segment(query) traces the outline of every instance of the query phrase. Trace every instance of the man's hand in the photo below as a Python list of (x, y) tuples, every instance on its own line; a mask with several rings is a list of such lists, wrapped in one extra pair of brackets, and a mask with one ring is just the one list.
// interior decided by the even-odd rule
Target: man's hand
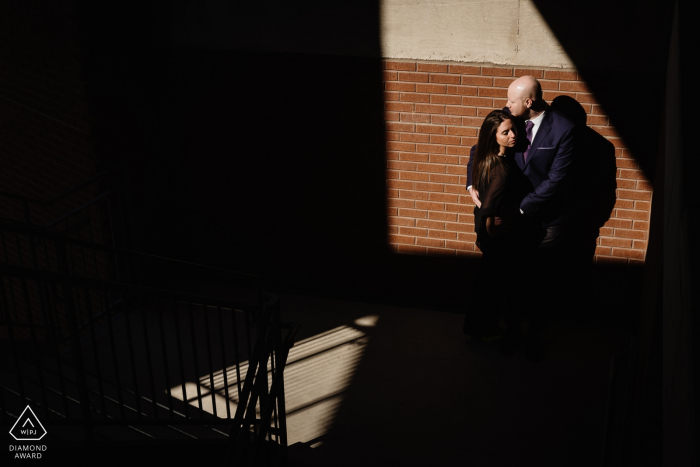
[(479, 194), (477, 190), (472, 186), (470, 190), (469, 189), (473, 202), (474, 200), (475, 205), (480, 208), (482, 203), (479, 199)]

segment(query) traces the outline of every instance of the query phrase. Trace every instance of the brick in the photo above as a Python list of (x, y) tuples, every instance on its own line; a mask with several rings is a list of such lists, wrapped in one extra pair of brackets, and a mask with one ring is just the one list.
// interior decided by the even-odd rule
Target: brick
[(401, 112), (414, 112), (414, 104), (410, 103), (388, 102), (384, 102), (384, 110), (390, 111)]
[(398, 73), (393, 71), (386, 71), (382, 72), (382, 79), (385, 81), (394, 81), (398, 80)]
[(461, 125), (461, 117), (450, 116), (444, 115), (436, 115), (431, 117), (431, 124), (444, 125)]
[(385, 69), (397, 70), (406, 71), (416, 71), (416, 64), (409, 62), (391, 62), (387, 61), (385, 65)]
[(445, 145), (426, 144), (416, 144), (415, 152), (433, 153), (444, 154), (445, 152)]
[[(471, 136), (475, 137), (477, 133), (477, 130), (473, 128), (465, 128), (460, 126), (458, 127), (449, 126), (445, 128), (448, 135), (459, 136)], [(453, 124), (461, 125), (461, 117), (445, 117), (448, 118), (452, 118), (458, 121)]]
[(410, 153), (405, 153), (401, 152), (399, 156), (400, 160), (409, 161), (424, 162), (428, 162), (429, 160), (429, 155), (424, 154)]
[(426, 248), (421, 246), (411, 245), (399, 245), (398, 247), (398, 251), (402, 253), (417, 254), (425, 254), (426, 252)]
[(455, 175), (430, 174), (430, 181), (433, 182), (443, 183), (450, 184), (461, 184), (459, 176)]
[(591, 105), (591, 109), (589, 113), (595, 115), (607, 115), (603, 107), (603, 106), (595, 104), (597, 105)]
[(599, 103), (596, 99), (594, 95), (590, 93), (577, 92), (576, 96), (576, 100), (581, 103), (599, 104), (597, 103)]
[(432, 247), (444, 247), (445, 245), (445, 240), (441, 239), (421, 238), (417, 238), (416, 241), (417, 244), (420, 245)]
[(448, 73), (448, 64), (435, 64), (417, 63), (417, 71), (425, 72), (438, 73)]
[(415, 129), (415, 125), (411, 123), (395, 123), (386, 123), (385, 126), (386, 129), (391, 131), (406, 132), (413, 132)]
[(566, 80), (573, 81), (578, 80), (578, 73), (574, 71), (561, 71), (545, 70), (544, 75), (544, 79), (562, 80)]
[(635, 189), (637, 186), (638, 182), (637, 182), (633, 180), (623, 180), (618, 178), (617, 180), (616, 178), (616, 184), (617, 188), (631, 189)]
[(457, 223), (446, 223), (445, 226), (445, 230), (447, 231), (464, 232), (473, 232), (473, 227), (467, 224)]
[(634, 205), (634, 202), (629, 200), (617, 199), (614, 205), (615, 208), (628, 209), (633, 209)]
[(415, 208), (415, 201), (411, 200), (403, 199), (398, 199), (393, 198), (385, 200), (387, 201), (387, 206), (393, 207), (404, 208)]
[(481, 97), (496, 97), (507, 98), (507, 90), (500, 88), (484, 88), (482, 87), (478, 89), (478, 95)]
[(411, 102), (430, 103), (430, 95), (425, 94), (409, 93), (400, 93), (400, 100), (403, 102)]
[(619, 171), (619, 173), (618, 178), (627, 179), (642, 180), (646, 178), (643, 171), (639, 170), (628, 170), (623, 169)]
[(389, 235), (388, 237), (390, 242), (396, 243), (407, 244), (414, 244), (416, 240), (412, 237), (407, 237), (396, 235)]
[(398, 214), (398, 209), (396, 208), (390, 207), (386, 209), (386, 214), (389, 216), (397, 216)]
[(605, 237), (599, 237), (600, 245), (605, 246), (618, 247), (631, 248), (633, 240), (629, 239), (611, 238)]
[(411, 92), (416, 92), (416, 83), (396, 82), (385, 82), (385, 90), (388, 91)]
[(461, 142), (462, 146), (472, 146), (477, 144), (478, 140), (476, 137), (463, 137), (462, 139), (461, 137)]
[(387, 229), (387, 233), (390, 234), (398, 234), (398, 226), (390, 225), (388, 225)]
[(494, 99), (493, 102), (493, 107), (497, 109), (501, 110), (505, 108), (507, 104), (507, 99)]
[(428, 214), (428, 218), (430, 219), (448, 221), (453, 221), (451, 222), (457, 221), (458, 216), (457, 214), (444, 212), (429, 211)]
[(489, 67), (481, 67), (481, 74), (485, 76), (513, 76), (513, 68)]
[(468, 194), (460, 196), (460, 200), (459, 203), (462, 204), (472, 205), (473, 206), (474, 204), (470, 194), (466, 191), (466, 187), (464, 191), (464, 192)]
[(515, 68), (513, 75), (515, 77), (528, 76), (532, 76), (536, 78), (540, 79), (544, 77), (544, 70), (537, 69), (533, 69)]
[(650, 191), (654, 188), (651, 182), (645, 180), (641, 180), (636, 183), (636, 188), (639, 190), (646, 190)]
[(401, 189), (405, 189), (409, 190), (414, 189), (414, 182), (407, 181), (391, 180), (387, 180), (385, 185), (389, 188)]
[(402, 235), (409, 235), (422, 237), (426, 237), (428, 232), (427, 229), (421, 229), (417, 228), (405, 227), (401, 226), (403, 227), (399, 227), (399, 233)]
[(456, 240), (457, 238), (457, 233), (455, 232), (451, 232), (435, 230), (432, 230), (428, 231), (428, 237), (433, 238), (439, 238), (443, 239)]
[(459, 156), (441, 155), (434, 154), (429, 156), (430, 162), (434, 163), (447, 164), (459, 164)]
[(438, 193), (430, 193), (429, 197), (430, 201), (446, 203), (457, 203), (459, 196), (454, 194)]
[(399, 133), (395, 132), (385, 132), (385, 140), (390, 141), (394, 141), (399, 140), (401, 139)]
[(605, 227), (616, 228), (631, 228), (632, 226), (632, 221), (628, 220), (620, 219), (614, 219), (612, 218), (605, 222)]
[(617, 192), (617, 197), (630, 200), (651, 200), (651, 193), (646, 191), (642, 191), (618, 189)]
[(430, 74), (430, 83), (456, 84), (460, 84), (461, 80), (459, 76), (451, 75), (442, 75)]
[(386, 192), (386, 197), (389, 198), (394, 198), (399, 197), (399, 190), (395, 189), (387, 189)]
[(402, 217), (423, 218), (423, 219), (427, 218), (427, 211), (422, 210), (410, 209), (399, 209), (398, 211), (398, 215)]
[(430, 102), (436, 104), (456, 105), (460, 105), (462, 100), (461, 96), (447, 95), (430, 95)]
[(446, 85), (438, 84), (416, 84), (416, 92), (425, 93), (444, 94), (446, 91)]
[(633, 228), (636, 230), (641, 230), (648, 231), (650, 226), (649, 222), (637, 220), (633, 221)]
[(614, 229), (605, 227), (601, 227), (599, 230), (599, 235), (602, 236), (613, 236), (614, 234)]
[(416, 220), (412, 218), (391, 217), (387, 217), (387, 223), (390, 225), (397, 225), (411, 227), (415, 226)]
[(402, 170), (408, 170), (412, 171), (416, 169), (416, 163), (410, 162), (387, 161), (387, 166), (389, 169)]
[(455, 136), (435, 135), (430, 135), (430, 142), (434, 144), (439, 144), (460, 145), (460, 137)]
[(455, 155), (468, 156), (469, 154), (470, 148), (468, 147), (447, 146), (446, 149), (446, 153)]
[(456, 241), (446, 240), (444, 245), (448, 248), (451, 248), (459, 250), (464, 250), (471, 251), (475, 248), (474, 247), (473, 243)]
[(444, 114), (445, 109), (444, 105), (426, 104), (415, 104), (415, 112), (422, 113), (440, 114)]
[(423, 201), (416, 201), (416, 208), (419, 209), (424, 209), (430, 211), (444, 211), (444, 203), (437, 202)]
[(622, 139), (613, 137), (606, 137), (606, 139), (616, 147), (626, 147), (626, 145), (624, 141)]
[(596, 255), (600, 255), (609, 256), (612, 252), (612, 248), (608, 247), (603, 247), (597, 246), (595, 249), (595, 253)]
[(494, 106), (492, 98), (481, 97), (463, 96), (462, 99), (462, 105), (469, 106), (484, 107), (488, 107), (490, 108)]
[(402, 198), (418, 200), (428, 200), (429, 198), (429, 193), (422, 192), (416, 191), (405, 190), (401, 190), (399, 193), (399, 197)]
[(444, 209), (448, 212), (452, 212), (464, 214), (472, 214), (473, 208), (469, 206), (462, 205), (456, 204), (446, 204)]
[(429, 74), (425, 73), (420, 73), (400, 72), (398, 76), (399, 81), (421, 82), (426, 83), (429, 81)]
[(427, 173), (405, 172), (400, 172), (399, 175), (400, 175), (400, 179), (404, 180), (425, 181), (429, 181), (429, 176)]
[(399, 121), (400, 117), (400, 113), (398, 112), (386, 112), (386, 110), (383, 114), (383, 117), (385, 121)]
[(633, 159), (617, 158), (615, 159), (616, 167), (619, 168), (628, 168), (637, 169), (638, 167), (638, 163)]
[(476, 110), (472, 107), (456, 106), (445, 106), (445, 110), (448, 115), (473, 116), (477, 115), (476, 114)]
[(474, 75), (480, 75), (480, 67), (473, 66), (453, 65), (449, 65), (449, 73), (469, 74)]
[(608, 125), (609, 121), (608, 117), (606, 116), (601, 116), (589, 115), (587, 118), (587, 124), (590, 125)]
[(416, 132), (421, 133), (435, 134), (439, 134), (441, 135), (445, 133), (445, 127), (443, 126), (429, 125), (416, 125)]
[(629, 219), (642, 220), (649, 220), (649, 212), (639, 211), (628, 210), (620, 209), (616, 209), (616, 217), (619, 218)]
[(621, 229), (615, 228), (615, 236), (621, 238), (628, 238), (642, 240), (647, 240), (647, 233), (642, 231), (630, 230)]
[[(445, 223), (443, 222), (431, 220), (426, 220), (422, 219), (417, 221), (417, 226), (423, 228), (440, 230), (444, 230)], [(435, 211), (430, 211), (433, 212)]]
[(480, 88), (467, 86), (461, 86), (447, 85), (447, 94), (466, 96), (476, 96)]
[(474, 215), (468, 214), (460, 214), (458, 218), (459, 222), (473, 225), (474, 223)]
[(477, 237), (475, 233), (458, 233), (458, 240), (462, 241), (471, 242), (473, 242), (472, 243), (476, 241)]
[(444, 184), (432, 183), (416, 182), (415, 189), (420, 191), (437, 192), (445, 192), (444, 187), (445, 188)]
[(430, 136), (421, 134), (409, 133), (402, 133), (400, 140), (405, 142), (426, 143), (430, 143)]
[(588, 87), (585, 82), (575, 81), (561, 81), (559, 85), (559, 89), (565, 91), (572, 91), (579, 92), (590, 93), (590, 89)]
[(613, 248), (612, 255), (618, 257), (632, 258), (639, 259), (644, 259), (644, 252), (642, 251), (630, 249)]
[(634, 240), (633, 243), (632, 247), (635, 249), (646, 251), (647, 247), (647, 242), (645, 241)]
[(428, 123), (430, 122), (430, 117), (429, 115), (409, 113), (403, 113), (399, 115), (402, 122)]
[(392, 150), (406, 152), (414, 152), (416, 148), (415, 144), (395, 142), (386, 142), (386, 150)]
[(480, 76), (461, 76), (461, 85), (480, 86), (492, 86), (495, 78)]
[(445, 165), (443, 164), (417, 164), (416, 169), (417, 171), (424, 172), (441, 173), (445, 173)]
[(646, 211), (650, 211), (651, 207), (651, 203), (647, 201), (635, 201), (635, 209), (637, 210)]
[(385, 177), (388, 179), (399, 179), (400, 177), (400, 172), (395, 170), (386, 170), (385, 173)]
[(489, 108), (480, 108), (478, 109), (477, 110), (477, 117), (483, 118), (493, 111), (493, 109)]
[(400, 99), (400, 93), (396, 92), (390, 92), (386, 91), (383, 93), (383, 97), (384, 101), (399, 101)]

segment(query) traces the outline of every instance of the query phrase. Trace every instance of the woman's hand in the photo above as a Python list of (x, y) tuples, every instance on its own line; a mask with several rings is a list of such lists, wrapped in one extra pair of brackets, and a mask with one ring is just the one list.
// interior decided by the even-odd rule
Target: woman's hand
[(469, 191), (473, 201), (476, 206), (480, 208), (482, 203), (479, 199), (479, 195), (478, 191), (473, 185)]

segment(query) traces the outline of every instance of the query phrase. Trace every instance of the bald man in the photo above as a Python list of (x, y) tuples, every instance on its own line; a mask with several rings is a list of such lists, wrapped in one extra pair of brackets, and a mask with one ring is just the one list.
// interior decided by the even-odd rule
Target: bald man
[[(560, 263), (565, 257), (562, 246), (565, 242), (566, 223), (568, 216), (566, 188), (567, 176), (572, 163), (575, 132), (575, 125), (563, 115), (550, 108), (543, 99), (540, 82), (532, 76), (523, 76), (513, 81), (508, 88), (506, 109), (517, 118), (518, 137), (514, 156), (516, 163), (529, 182), (528, 191), (520, 203), (520, 214), (541, 228), (534, 234), (536, 249), (533, 262), (528, 269), (527, 278), (523, 278), (523, 284), (527, 284), (519, 293), (528, 295), (523, 305), (534, 318), (530, 324), (530, 354), (536, 359), (543, 350), (540, 334), (544, 325), (545, 310), (556, 306), (553, 300), (561, 284)], [(468, 165), (467, 187), (476, 205), (481, 206), (478, 193), (472, 186), (472, 175), (471, 166), (475, 148), (472, 148)], [(515, 345), (515, 339), (505, 339), (502, 345)]]

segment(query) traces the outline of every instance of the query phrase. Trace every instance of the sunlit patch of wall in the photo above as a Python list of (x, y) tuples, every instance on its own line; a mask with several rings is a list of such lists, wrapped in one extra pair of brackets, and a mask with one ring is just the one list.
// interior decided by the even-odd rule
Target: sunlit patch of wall
[[(285, 371), (285, 391), (288, 439), (288, 444), (310, 441), (323, 435), (329, 430), (368, 343), (370, 337), (361, 329), (376, 325), (378, 316), (366, 316), (355, 320), (355, 326), (341, 326), (296, 343), (290, 352)], [(186, 382), (184, 394), (181, 384), (170, 389), (171, 396), (197, 407), (201, 404), (204, 411), (214, 414), (214, 403), (218, 417), (226, 417), (228, 404), (231, 414), (235, 414), (239, 399), (237, 391), (238, 380), (236, 366), (225, 369), (228, 386), (228, 400), (224, 383), (224, 369), (214, 373), (214, 388), (210, 382), (210, 375), (204, 375), (196, 382)], [(243, 381), (248, 370), (248, 363), (243, 363), (238, 370)], [(268, 383), (271, 384), (271, 369), (268, 365)]]

